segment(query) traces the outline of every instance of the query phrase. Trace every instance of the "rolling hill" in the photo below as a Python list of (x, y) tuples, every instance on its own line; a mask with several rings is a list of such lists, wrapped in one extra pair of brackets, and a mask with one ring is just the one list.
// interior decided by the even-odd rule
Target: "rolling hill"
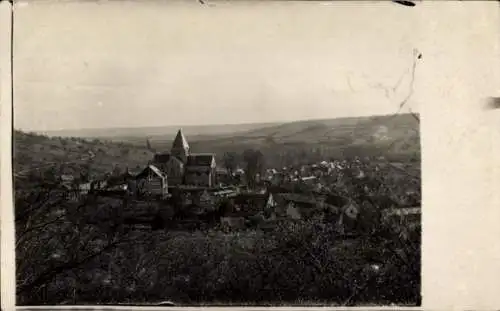
[[(217, 153), (231, 151), (241, 152), (244, 148), (254, 148), (278, 152), (291, 148), (322, 149), (337, 156), (340, 151), (347, 149), (355, 150), (370, 149), (377, 149), (380, 153), (403, 154), (420, 152), (420, 145), (419, 124), (411, 114), (403, 114), (399, 115), (313, 120), (301, 121), (270, 125), (245, 131), (216, 135), (193, 135), (185, 134), (194, 152), (212, 151)], [(158, 150), (169, 150), (173, 138), (152, 136), (149, 141)], [(145, 144), (145, 137), (141, 140), (126, 140), (131, 143)]]
[(45, 135), (51, 136), (95, 138), (132, 143), (136, 145), (145, 146), (148, 138), (150, 142), (161, 148), (167, 148), (174, 138), (178, 129), (182, 128), (190, 143), (197, 142), (222, 146), (233, 143), (256, 146), (276, 143), (281, 144), (311, 144), (318, 143), (330, 145), (363, 144), (370, 142), (390, 142), (398, 146), (398, 141), (405, 141), (409, 139), (413, 145), (419, 140), (419, 124), (411, 114), (400, 114), (398, 115), (390, 115), (299, 121), (282, 123), (263, 123), (218, 125), (150, 127), (136, 128), (117, 128), (73, 130), (46, 132)]
[(14, 131), (14, 140), (13, 169), (16, 177), (22, 177), (39, 169), (43, 170), (48, 168), (55, 167), (59, 170), (62, 169), (63, 173), (67, 173), (71, 174), (79, 171), (83, 168), (88, 169), (92, 175), (101, 175), (110, 172), (117, 166), (123, 170), (126, 166), (132, 169), (138, 169), (146, 164), (153, 156), (151, 151), (144, 147), (120, 142), (108, 142), (101, 140), (87, 140), (80, 138), (72, 138), (50, 137), (43, 135), (32, 133), (26, 133), (19, 131)]
[[(246, 149), (258, 149), (265, 155), (267, 164), (274, 166), (292, 162), (300, 158), (300, 161), (315, 161), (327, 158), (345, 158), (357, 155), (408, 157), (420, 157), (420, 145), (419, 124), (411, 114), (399, 115), (300, 121), (277, 124), (251, 124), (224, 126), (189, 128), (183, 128), (193, 152), (216, 152), (219, 164), (225, 152), (235, 152), (240, 154)], [(58, 163), (65, 167), (89, 166), (97, 174), (109, 172), (115, 167), (136, 169), (145, 165), (152, 157), (154, 151), (168, 151), (178, 128), (166, 127), (164, 128), (143, 128), (135, 132), (134, 137), (126, 136), (117, 136), (96, 138), (68, 137), (53, 137), (45, 135), (27, 133), (16, 131), (14, 137), (14, 163), (16, 172)], [(119, 130), (106, 129), (98, 133), (125, 133)], [(147, 149), (145, 141), (148, 137), (154, 150)], [(92, 159), (88, 159), (90, 154), (94, 155)], [(162, 129), (166, 130), (160, 134)]]

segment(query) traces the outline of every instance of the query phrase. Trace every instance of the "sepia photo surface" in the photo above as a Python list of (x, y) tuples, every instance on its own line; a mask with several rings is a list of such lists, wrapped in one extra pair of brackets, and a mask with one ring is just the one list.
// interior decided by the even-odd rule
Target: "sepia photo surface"
[(424, 53), (418, 49), (418, 24), (408, 2), (331, 2), (173, 1), (52, 1), (16, 1), (14, 43), (14, 105), (13, 162), (16, 236), (16, 300), (18, 305), (47, 305), (272, 306), (421, 306), (421, 165), (420, 117), (415, 85)]

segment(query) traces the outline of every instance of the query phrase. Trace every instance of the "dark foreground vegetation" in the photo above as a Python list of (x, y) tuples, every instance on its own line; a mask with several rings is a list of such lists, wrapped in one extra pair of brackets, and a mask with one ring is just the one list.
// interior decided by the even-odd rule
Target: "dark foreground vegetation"
[[(172, 229), (155, 223), (139, 226), (127, 222), (124, 211), (134, 210), (135, 202), (125, 199), (111, 199), (90, 195), (76, 202), (64, 196), (54, 170), (48, 168), (16, 176), (16, 239), (18, 304), (75, 304), (134, 303), (170, 300), (180, 305), (215, 304), (303, 304), (364, 305), (383, 304), (420, 305), (420, 226), (370, 221), (357, 226), (355, 236), (338, 235), (333, 223), (302, 220), (283, 222), (265, 230), (251, 228), (234, 232), (221, 231), (216, 224), (197, 230)], [(46, 162), (74, 163), (70, 170), (90, 172), (112, 170), (116, 162), (139, 164), (150, 155), (148, 150), (122, 144), (104, 144), (98, 141), (88, 142), (82, 140), (50, 139), (57, 148), (47, 144), (47, 138), (20, 133), (17, 140), (25, 145), (16, 146), (16, 170), (20, 171), (35, 165), (44, 165), (33, 160), (34, 156), (24, 151), (37, 144), (46, 150)], [(82, 163), (74, 160), (86, 152), (89, 146), (103, 149), (102, 154)], [(338, 192), (358, 196), (355, 192), (360, 188), (347, 176)], [(396, 185), (386, 185), (385, 190), (416, 182), (399, 176)], [(62, 148), (81, 148), (80, 152), (72, 156), (70, 152), (60, 152)], [(39, 143), (26, 143), (31, 139)]]

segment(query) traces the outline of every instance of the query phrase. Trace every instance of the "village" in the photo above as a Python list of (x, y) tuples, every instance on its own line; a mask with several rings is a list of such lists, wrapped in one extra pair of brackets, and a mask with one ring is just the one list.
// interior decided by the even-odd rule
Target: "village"
[[(380, 198), (381, 189), (387, 186), (375, 176), (384, 176), (384, 170), (397, 169), (404, 171), (401, 163), (388, 164), (387, 161), (357, 158), (352, 161), (326, 161), (298, 167), (266, 168), (249, 178), (244, 168), (237, 167), (232, 171), (217, 165), (215, 153), (192, 153), (183, 131), (179, 130), (169, 152), (156, 153), (141, 171), (130, 171), (120, 174), (76, 184), (72, 176), (61, 176), (66, 195), (72, 200), (81, 200), (90, 195), (127, 202), (128, 209), (122, 210), (127, 223), (137, 226), (160, 228), (205, 228), (209, 226), (217, 226), (224, 230), (240, 230), (248, 228), (268, 229), (283, 221), (307, 220), (333, 225), (340, 234), (357, 234), (361, 227), (372, 227), (381, 221), (393, 221), (419, 224), (421, 211), (418, 184), (408, 186), (398, 198), (388, 195)], [(350, 187), (355, 187), (355, 191), (347, 191), (345, 180), (349, 180)]]

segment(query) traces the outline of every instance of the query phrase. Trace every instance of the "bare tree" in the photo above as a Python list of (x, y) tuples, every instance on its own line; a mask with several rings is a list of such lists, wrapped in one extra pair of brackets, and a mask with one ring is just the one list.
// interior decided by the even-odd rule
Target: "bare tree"
[(16, 192), (15, 213), (16, 218), (17, 292), (21, 299), (20, 303), (29, 296), (46, 287), (57, 277), (78, 269), (120, 245), (129, 241), (120, 223), (120, 215), (115, 212), (119, 209), (101, 203), (93, 196), (79, 196), (77, 189), (68, 188), (54, 180), (50, 182), (44, 178), (42, 183), (36, 180), (24, 181), (18, 181)]
[(237, 154), (234, 152), (225, 152), (223, 158), (223, 164), (224, 166), (227, 170), (230, 175), (232, 175), (237, 166)]
[(248, 149), (243, 152), (243, 158), (246, 164), (245, 177), (246, 175), (247, 182), (250, 187), (256, 187), (256, 176), (262, 172), (264, 165), (264, 155), (258, 150)]

